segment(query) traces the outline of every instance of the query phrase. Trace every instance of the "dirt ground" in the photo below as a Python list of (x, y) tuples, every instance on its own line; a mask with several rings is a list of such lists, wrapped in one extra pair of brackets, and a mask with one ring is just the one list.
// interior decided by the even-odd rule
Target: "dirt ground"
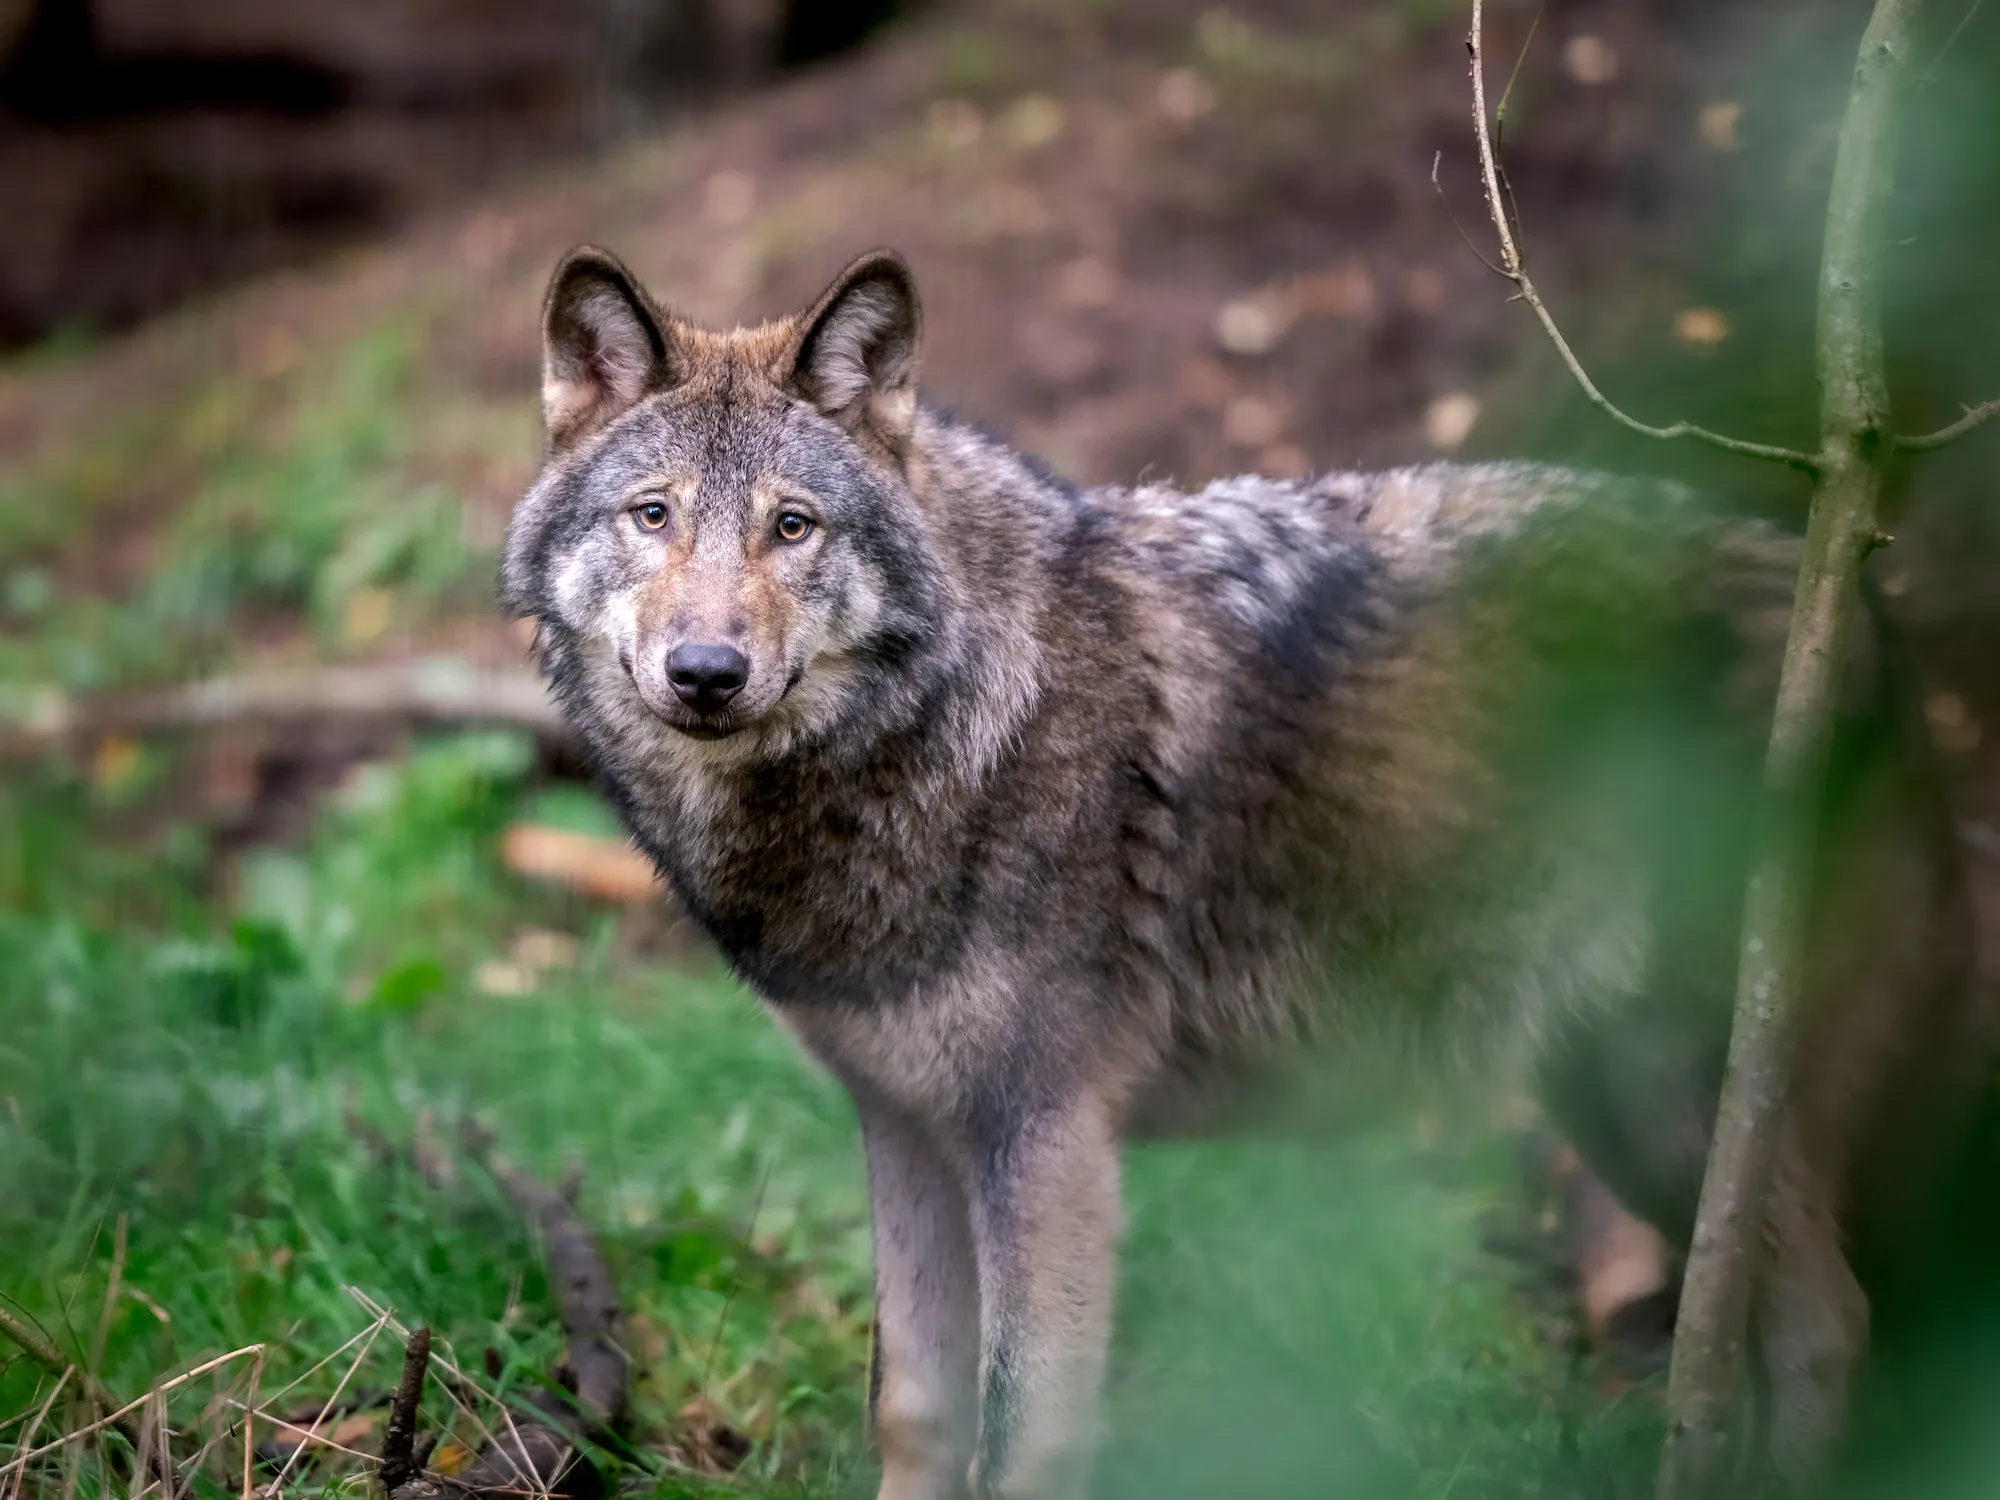
[[(926, 297), (925, 389), (1087, 483), (1151, 473), (1190, 483), (1246, 467), (1282, 473), (1457, 455), (1562, 453), (1623, 467), (1667, 468), (1740, 491), (1752, 505), (1795, 510), (1801, 493), (1788, 477), (1624, 438), (1583, 407), (1530, 320), (1460, 237), (1489, 241), (1474, 180), (1460, 5), (1431, 0), (1325, 6), (1278, 0), (1221, 8), (1184, 0), (1017, 1), (949, 6), (857, 53), (685, 122), (603, 160), (544, 164), (374, 244), (347, 247), (80, 353), (19, 360), (0, 370), (0, 467), (26, 471), (168, 392), (223, 374), (270, 391), (354, 331), (393, 321), (418, 329), (410, 472), (460, 495), (472, 539), (492, 546), (534, 463), (535, 320), (543, 278), (560, 251), (583, 239), (614, 247), (676, 309), (713, 322), (752, 319), (802, 303), (854, 250), (892, 243), (912, 260)], [(1538, 279), (1603, 383), (1636, 406), (1793, 441), (1808, 424), (1811, 225), (1859, 4), (1782, 7), (1750, 17), (1719, 3), (1495, 0), (1487, 45), (1497, 61), (1535, 40), (1511, 97), (1504, 144)], [(1990, 437), (1925, 467), (1887, 580), (1923, 644), (1941, 741), (1964, 782), (1974, 856), (1991, 870), (2000, 805), (1980, 724), (2000, 711), (1989, 567), (2000, 532), (1979, 518), (1996, 467)], [(167, 465), (108, 493), (87, 536), (52, 543), (45, 561), (71, 587), (121, 596), (146, 578), (158, 536), (201, 476)], [(1994, 214), (1926, 221), (1945, 258), (1905, 275), (1923, 337), (1899, 345), (1909, 388), (1948, 417), (2000, 340), (1990, 296), (1933, 317), (1923, 287)], [(515, 643), (482, 612), (448, 620), (405, 646), (509, 659)], [(2000, 26), (1976, 17), (1956, 46), (1961, 72), (1994, 55)], [(1917, 203), (1963, 194), (1961, 175)], [(1770, 85), (1774, 62), (1797, 87)]]

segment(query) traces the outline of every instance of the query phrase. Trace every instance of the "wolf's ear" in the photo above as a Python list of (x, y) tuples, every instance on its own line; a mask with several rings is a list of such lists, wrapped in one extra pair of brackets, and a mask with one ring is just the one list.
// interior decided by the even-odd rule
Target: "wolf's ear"
[(912, 274), (901, 256), (887, 250), (867, 253), (848, 266), (801, 320), (788, 383), (800, 396), (861, 439), (872, 439), (899, 463), (905, 450), (916, 412), (916, 381), (921, 314)]
[(671, 381), (666, 321), (634, 277), (613, 255), (588, 246), (572, 250), (555, 270), (544, 304), (542, 398), (546, 432), (551, 452), (563, 451), (631, 407), (645, 394)]

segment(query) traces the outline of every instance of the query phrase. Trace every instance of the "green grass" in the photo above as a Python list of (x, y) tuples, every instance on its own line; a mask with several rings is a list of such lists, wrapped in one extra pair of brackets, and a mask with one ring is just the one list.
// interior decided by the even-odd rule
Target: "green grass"
[[(120, 762), (10, 762), (0, 780), (0, 1296), (128, 1399), (210, 1357), (262, 1344), (264, 1393), (303, 1378), (283, 1408), (331, 1394), (347, 1362), (316, 1365), (371, 1325), (356, 1292), (436, 1330), (466, 1367), (512, 1395), (547, 1380), (563, 1343), (537, 1243), (495, 1185), (468, 1162), (442, 1187), (379, 1151), (483, 1117), (508, 1155), (551, 1181), (580, 1162), (583, 1206), (617, 1278), (637, 1370), (627, 1479), (638, 1494), (867, 1495), (874, 1476), (860, 1428), (871, 1299), (865, 1191), (849, 1105), (711, 961), (645, 957), (615, 914), (515, 880), (496, 861), (497, 832), (515, 816), (601, 833), (616, 826), (601, 801), (572, 784), (543, 782), (518, 736), (471, 732), (424, 741), (399, 759), (355, 766), (301, 845), (223, 852), (184, 801), (199, 747), (125, 746)], [(1409, 1099), (1338, 1142), (1145, 1145), (1127, 1153), (1128, 1224), (1100, 1491), (1106, 1500), (1346, 1495), (1363, 1500), (1619, 1499), (1648, 1493), (1659, 1422), (1651, 1389), (1608, 1401), (1550, 1305), (1479, 1244), (1489, 1215), (1520, 1211), (1517, 1173), (1476, 1100)], [(0, 720), (42, 690), (190, 673), (229, 657), (250, 623), (277, 624), (320, 655), (350, 650), (353, 599), (373, 589), (408, 620), (481, 608), (492, 559), (464, 541), (453, 496), (408, 487), (411, 335), (389, 327), (327, 352), (276, 394), (221, 376), (80, 450), (0, 482)], [(147, 521), (152, 548), (143, 588), (109, 598), (77, 566), (151, 464), (176, 476), (177, 507)], [(750, 1438), (749, 1459), (726, 1479), (673, 1466), (697, 1413), (714, 1413)], [(45, 1371), (0, 1347), (0, 1464), (51, 1387)], [(1928, 1453), (1939, 1496), (1981, 1493), (1952, 1466), (1986, 1461), (1941, 1440)], [(547, 952), (528, 994), (498, 995), (481, 971)], [(175, 1421), (220, 1431), (206, 1383), (175, 1392)], [(377, 1387), (394, 1378), (395, 1339), (380, 1336), (354, 1382)], [(119, 1223), (127, 1226), (121, 1295), (106, 1307)], [(1864, 1494), (1915, 1493), (1907, 1464)], [(1968, 1376), (1935, 1403), (1956, 1408), (1984, 1387)], [(59, 1400), (43, 1431), (84, 1420)], [(219, 1460), (202, 1472), (210, 1494), (227, 1487)]]
[[(83, 691), (188, 672), (193, 665), (224, 660), (237, 648), (247, 619), (298, 634), (325, 655), (366, 647), (389, 631), (488, 606), (493, 557), (466, 539), (460, 498), (441, 485), (411, 479), (410, 388), (418, 328), (390, 323), (358, 335), (280, 378), (215, 373), (105, 422), (87, 440), (0, 479), (0, 720), (28, 713), (24, 695), (34, 686)], [(134, 549), (143, 552), (142, 583), (117, 597), (98, 578), (106, 568), (130, 568)]]
[[(724, 975), (617, 960), (610, 918), (512, 881), (493, 859), (494, 833), (522, 805), (584, 821), (576, 793), (533, 787), (525, 745), (503, 734), (445, 738), (353, 778), (304, 850), (253, 854), (227, 898), (188, 897), (170, 867), (104, 836), (90, 789), (49, 768), (0, 790), (0, 1003), (9, 1019), (0, 1069), (0, 1290), (76, 1353), (89, 1347), (109, 1274), (113, 1224), (126, 1215), (130, 1246), (101, 1369), (112, 1390), (132, 1394), (205, 1356), (261, 1341), (268, 1382), (297, 1375), (368, 1323), (347, 1286), (437, 1328), (470, 1363), (490, 1347), (516, 1387), (548, 1370), (561, 1341), (533, 1239), (475, 1167), (447, 1192), (375, 1157), (343, 1120), (351, 1110), (393, 1139), (470, 1112), (491, 1120), (510, 1155), (553, 1179), (572, 1158), (586, 1167), (585, 1210), (602, 1236), (635, 1328), (640, 1428), (670, 1434), (685, 1403), (705, 1395), (756, 1442), (737, 1489), (834, 1495), (866, 1489), (859, 1414), (869, 1312), (865, 1198), (848, 1106)], [(1104, 1486), (1108, 1495), (1325, 1493), (1405, 1496), (1628, 1493), (1599, 1482), (1646, 1446), (1645, 1408), (1598, 1410), (1571, 1361), (1537, 1331), (1504, 1266), (1477, 1249), (1479, 1216), (1510, 1184), (1500, 1153), (1459, 1129), (1425, 1150), (1401, 1119), (1338, 1146), (1155, 1146), (1132, 1152), (1127, 1268)], [(471, 976), (528, 926), (577, 936), (576, 963), (544, 973), (532, 996), (481, 995)], [(0, 1414), (27, 1409), (44, 1381), (19, 1360), (0, 1373)], [(363, 1381), (387, 1381), (388, 1340)], [(303, 1388), (324, 1395), (338, 1365)]]
[[(552, 1181), (580, 1162), (584, 1208), (617, 1277), (635, 1360), (632, 1484), (653, 1494), (866, 1495), (874, 1478), (860, 1423), (871, 1299), (866, 1199), (850, 1106), (713, 963), (637, 956), (618, 916), (512, 878), (496, 861), (497, 832), (518, 815), (599, 832), (614, 825), (593, 795), (538, 779), (528, 745), (507, 733), (429, 739), (398, 760), (355, 766), (300, 846), (220, 851), (184, 791), (200, 773), (200, 747), (153, 742), (106, 757), (9, 764), (0, 780), (0, 1295), (87, 1363), (102, 1329), (101, 1379), (128, 1400), (207, 1358), (261, 1343), (264, 1393), (304, 1376), (282, 1408), (331, 1394), (348, 1360), (315, 1366), (371, 1324), (355, 1291), (437, 1331), (468, 1370), (515, 1394), (547, 1380), (563, 1341), (536, 1242), (494, 1184), (469, 1162), (443, 1187), (378, 1151), (480, 1116), (512, 1159)], [(1478, 1249), (1483, 1216), (1518, 1195), (1513, 1169), (1474, 1109), (1438, 1112), (1444, 1130), (1420, 1145), (1412, 1105), (1336, 1145), (1149, 1145), (1128, 1154), (1129, 1218), (1101, 1491), (1122, 1496), (1604, 1497), (1642, 1493), (1656, 1419), (1645, 1396), (1609, 1406), (1506, 1264)], [(0, 484), (0, 719), (43, 692), (200, 673), (274, 626), (308, 654), (354, 651), (353, 600), (372, 591), (404, 622), (482, 610), (492, 559), (464, 541), (455, 497), (411, 485), (413, 332), (391, 326), (365, 332), (271, 382), (217, 374)], [(728, 1479), (692, 1476), (659, 1456), (689, 1435), (691, 1402), (749, 1436), (750, 1458)], [(94, 552), (130, 525), (145, 531), (143, 585), (114, 596), (92, 583)], [(31, 1416), (50, 1386), (43, 1370), (0, 1349), (0, 1420)], [(541, 967), (524, 995), (491, 994), (480, 973), (535, 946), (575, 957)], [(220, 1431), (207, 1382), (174, 1393), (175, 1421)], [(395, 1339), (382, 1335), (353, 1382), (378, 1387), (394, 1379)], [(127, 1226), (121, 1296), (104, 1311), (119, 1222)], [(58, 1401), (43, 1434), (84, 1417)]]

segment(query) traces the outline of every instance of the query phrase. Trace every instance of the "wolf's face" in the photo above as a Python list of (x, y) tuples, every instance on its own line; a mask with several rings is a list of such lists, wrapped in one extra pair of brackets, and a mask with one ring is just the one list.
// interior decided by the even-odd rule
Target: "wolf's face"
[(935, 604), (923, 555), (925, 528), (901, 475), (915, 407), (914, 377), (919, 313), (906, 268), (881, 253), (855, 262), (808, 313), (754, 329), (717, 334), (668, 318), (609, 255), (582, 249), (559, 267), (546, 302), (543, 399), (550, 453), (541, 478), (515, 513), (502, 572), (506, 596), (616, 684), (618, 672), (643, 709), (690, 738), (717, 739), (786, 717), (807, 719), (860, 669), (890, 661), (924, 634)]

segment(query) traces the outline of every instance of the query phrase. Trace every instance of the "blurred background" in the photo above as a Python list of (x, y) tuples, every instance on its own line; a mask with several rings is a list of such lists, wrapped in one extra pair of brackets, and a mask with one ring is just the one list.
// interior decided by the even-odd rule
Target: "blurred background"
[[(406, 1326), (433, 1325), (463, 1381), (428, 1398), (441, 1468), (476, 1463), (481, 1429), (575, 1381), (530, 1184), (565, 1185), (615, 1287), (632, 1374), (624, 1422), (590, 1438), (601, 1481), (644, 1494), (872, 1494), (860, 1420), (870, 1318), (866, 1203), (851, 1116), (657, 896), (549, 712), (493, 602), (495, 548), (538, 459), (536, 313), (554, 259), (581, 239), (613, 247), (679, 312), (722, 324), (791, 310), (870, 244), (903, 249), (927, 298), (926, 392), (1086, 482), (1525, 454), (1685, 476), (1770, 516), (1801, 516), (1797, 477), (1622, 434), (1586, 406), (1530, 318), (1460, 239), (1491, 242), (1476, 184), (1460, 0), (0, 0), (0, 1308), (32, 1321), (105, 1389), (95, 1397), (0, 1344), (0, 1493), (126, 1491), (133, 1435), (81, 1435), (98, 1400), (156, 1397), (177, 1466), (216, 1494), (235, 1488), (247, 1405), (260, 1481), (314, 1494), (352, 1485), (376, 1449)], [(1620, 1246), (1509, 1088), (1470, 1097), (1412, 1080), (1400, 1105), (1337, 1143), (1137, 1148), (1104, 1489), (1108, 1495), (1609, 1496), (1649, 1494), (1661, 1351), (1589, 1300), (1603, 1260), (1658, 1255)], [(1537, 282), (1600, 384), (1633, 413), (1810, 445), (1814, 263), (1834, 140), (1866, 0), (1491, 0), (1487, 49), (1495, 94), (1519, 55), (1502, 141)], [(1929, 431), (2000, 388), (2000, 6), (1937, 0), (1896, 191), (1887, 321), (1899, 426)], [(1913, 639), (1987, 930), (2000, 933), (2000, 438), (1986, 433), (1897, 473), (1893, 546), (1872, 564)], [(1874, 1404), (1853, 1494), (1993, 1494), (1991, 1373), (1937, 1356)], [(325, 1444), (293, 1451), (336, 1389)]]

